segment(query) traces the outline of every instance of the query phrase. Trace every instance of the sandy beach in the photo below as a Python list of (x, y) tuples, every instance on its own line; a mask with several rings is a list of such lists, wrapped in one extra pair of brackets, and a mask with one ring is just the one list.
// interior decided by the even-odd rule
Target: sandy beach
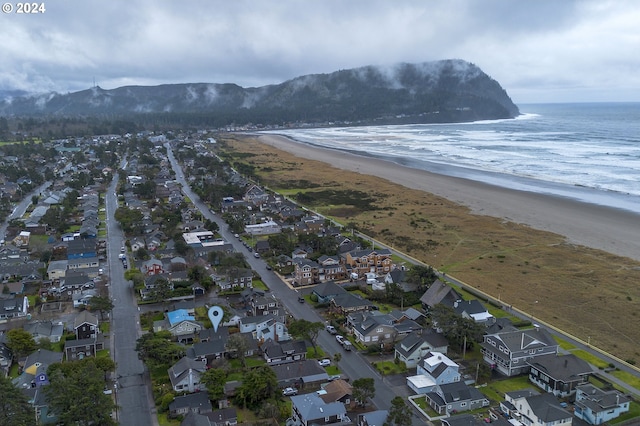
[(278, 149), (289, 152), (299, 157), (321, 161), (340, 169), (353, 171), (363, 174), (374, 175), (405, 187), (423, 191), (440, 196), (454, 202), (468, 207), (475, 214), (502, 218), (506, 220), (564, 236), (571, 243), (605, 251), (617, 255), (640, 260), (640, 215), (620, 209), (581, 202), (566, 198), (504, 188), (470, 180), (441, 175), (402, 166), (392, 162), (303, 144), (280, 135), (260, 135), (259, 140)]

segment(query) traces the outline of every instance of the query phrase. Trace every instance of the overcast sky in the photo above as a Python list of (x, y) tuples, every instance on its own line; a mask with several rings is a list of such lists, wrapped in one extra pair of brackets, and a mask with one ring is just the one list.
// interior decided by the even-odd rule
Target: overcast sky
[(634, 0), (379, 0), (223, 0), (44, 0), (46, 11), (42, 14), (2, 13), (0, 19), (0, 89), (67, 92), (90, 88), (94, 82), (106, 90), (126, 85), (150, 85), (193, 82), (232, 83), (245, 87), (279, 83), (303, 74), (324, 73), (367, 65), (388, 65), (401, 62), (415, 63), (454, 58), (473, 62), (502, 85), (516, 103), (607, 101), (640, 101), (640, 1)]

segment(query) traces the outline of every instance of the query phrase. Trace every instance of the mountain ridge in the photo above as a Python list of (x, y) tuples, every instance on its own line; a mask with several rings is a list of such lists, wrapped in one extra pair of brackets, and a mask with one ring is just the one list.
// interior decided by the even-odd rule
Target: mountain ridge
[(297, 77), (278, 84), (245, 88), (233, 83), (186, 83), (151, 86), (124, 86), (108, 90), (96, 87), (66, 94), (52, 93), (11, 97), (0, 101), (0, 116), (76, 116), (115, 117), (176, 114), (185, 115), (202, 115), (203, 120), (213, 120), (218, 124), (243, 123), (279, 124), (295, 122), (331, 122), (366, 123), (374, 121), (437, 122), (453, 122), (516, 117), (520, 112), (501, 85), (475, 65), (459, 59), (451, 59), (415, 64), (403, 63), (387, 66), (367, 66), (337, 71), (326, 74), (310, 74)]

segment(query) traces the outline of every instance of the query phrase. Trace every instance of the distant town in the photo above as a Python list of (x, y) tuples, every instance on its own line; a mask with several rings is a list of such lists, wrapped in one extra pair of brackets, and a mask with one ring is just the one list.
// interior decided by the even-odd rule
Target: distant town
[[(0, 391), (0, 424), (199, 425), (422, 425), (469, 426), (491, 424), (495, 426), (637, 424), (640, 414), (640, 381), (634, 371), (616, 375), (618, 367), (590, 349), (462, 285), (458, 281), (369, 238), (352, 225), (338, 223), (258, 183), (244, 162), (225, 147), (220, 131), (202, 130), (95, 135), (54, 140), (0, 143)], [(219, 326), (214, 327), (207, 314), (212, 305), (225, 311)]]

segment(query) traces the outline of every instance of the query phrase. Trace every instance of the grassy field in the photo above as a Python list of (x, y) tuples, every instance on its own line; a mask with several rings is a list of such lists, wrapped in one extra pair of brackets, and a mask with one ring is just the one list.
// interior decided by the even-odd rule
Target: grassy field
[(640, 279), (640, 262), (585, 247), (568, 244), (562, 236), (496, 218), (471, 214), (467, 208), (431, 194), (406, 188), (376, 177), (332, 168), (324, 163), (303, 159), (248, 138), (244, 139), (221, 138), (238, 161), (252, 166), (262, 183), (343, 224), (355, 223), (359, 230), (474, 287), (584, 340), (625, 360), (640, 362), (640, 327), (636, 326), (640, 317), (640, 286), (635, 285)]

